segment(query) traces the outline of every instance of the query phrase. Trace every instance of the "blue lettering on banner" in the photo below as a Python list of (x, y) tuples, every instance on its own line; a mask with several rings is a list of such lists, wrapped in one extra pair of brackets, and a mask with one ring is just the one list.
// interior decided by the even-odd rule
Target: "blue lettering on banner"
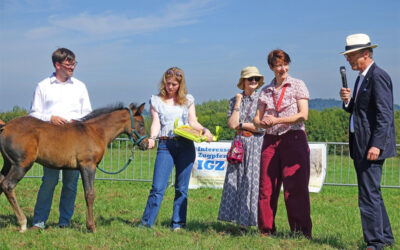
[(215, 170), (218, 171), (223, 171), (224, 169), (223, 164), (224, 166), (224, 161), (216, 161), (216, 165)]
[(226, 158), (226, 154), (222, 154), (218, 153), (210, 154), (199, 152), (198, 153), (197, 157), (200, 158), (209, 159), (207, 160), (218, 159), (222, 159), (220, 158), (224, 159)]
[(209, 161), (207, 160), (204, 164), (204, 168), (208, 170), (212, 170), (214, 167), (213, 163), (215, 162), (213, 161)]
[(203, 160), (198, 160), (198, 165), (197, 169), (199, 170), (203, 170), (203, 166), (205, 170), (212, 170), (214, 169), (216, 171), (224, 171), (224, 166), (223, 166), (225, 161), (218, 161), (206, 160), (203, 165)]
[(202, 147), (198, 146), (197, 148), (197, 152), (228, 152), (229, 150), (229, 148), (214, 148)]

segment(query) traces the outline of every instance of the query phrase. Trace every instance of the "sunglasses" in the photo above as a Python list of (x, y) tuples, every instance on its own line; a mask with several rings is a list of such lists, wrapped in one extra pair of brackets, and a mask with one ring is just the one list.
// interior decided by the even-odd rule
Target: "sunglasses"
[(170, 69), (166, 72), (166, 76), (176, 75), (174, 76), (178, 77), (182, 77), (182, 75), (179, 71), (175, 71), (171, 69)]
[(252, 82), (254, 79), (256, 82), (260, 81), (261, 78), (257, 76), (253, 77), (245, 78), (250, 82)]

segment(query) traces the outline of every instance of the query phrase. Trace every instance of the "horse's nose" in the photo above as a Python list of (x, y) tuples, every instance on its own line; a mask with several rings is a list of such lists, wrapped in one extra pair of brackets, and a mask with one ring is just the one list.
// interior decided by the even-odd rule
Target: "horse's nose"
[(138, 144), (140, 150), (146, 150), (148, 149), (149, 141), (148, 143), (148, 138), (146, 138), (140, 142), (139, 145)]

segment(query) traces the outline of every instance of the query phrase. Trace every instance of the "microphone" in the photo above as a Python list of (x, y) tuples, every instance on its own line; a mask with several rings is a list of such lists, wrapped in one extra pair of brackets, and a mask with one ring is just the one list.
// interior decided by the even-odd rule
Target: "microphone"
[(342, 80), (342, 84), (343, 88), (348, 88), (346, 74), (346, 70), (344, 66), (341, 66), (340, 68), (340, 72)]

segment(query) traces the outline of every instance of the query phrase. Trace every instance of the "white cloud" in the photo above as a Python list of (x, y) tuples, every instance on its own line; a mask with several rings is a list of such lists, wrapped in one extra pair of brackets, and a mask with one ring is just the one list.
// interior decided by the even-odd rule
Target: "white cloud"
[(32, 29), (26, 32), (26, 38), (31, 39), (39, 39), (46, 38), (54, 36), (57, 36), (60, 32), (60, 30), (55, 28), (55, 27), (48, 26), (46, 27), (41, 27)]
[[(55, 11), (62, 8), (66, 5), (63, 1), (64, 0), (1, 0), (0, 5), (0, 12), (4, 11), (10, 14), (23, 15), (29, 13), (43, 13), (53, 11)], [(2, 11), (1, 4), (3, 4), (4, 8)]]
[(35, 28), (28, 31), (26, 35), (31, 38), (37, 37), (37, 38), (46, 36), (50, 37), (56, 33), (67, 32), (79, 32), (97, 39), (106, 38), (114, 38), (127, 36), (136, 34), (152, 32), (165, 28), (189, 25), (200, 21), (197, 19), (215, 9), (215, 0), (193, 0), (185, 3), (175, 3), (167, 4), (166, 8), (162, 10), (152, 10), (152, 12), (159, 12), (159, 15), (154, 14), (150, 15), (132, 17), (117, 13), (106, 13), (93, 14), (86, 12), (81, 13), (75, 16), (55, 15), (49, 17), (49, 25)]

